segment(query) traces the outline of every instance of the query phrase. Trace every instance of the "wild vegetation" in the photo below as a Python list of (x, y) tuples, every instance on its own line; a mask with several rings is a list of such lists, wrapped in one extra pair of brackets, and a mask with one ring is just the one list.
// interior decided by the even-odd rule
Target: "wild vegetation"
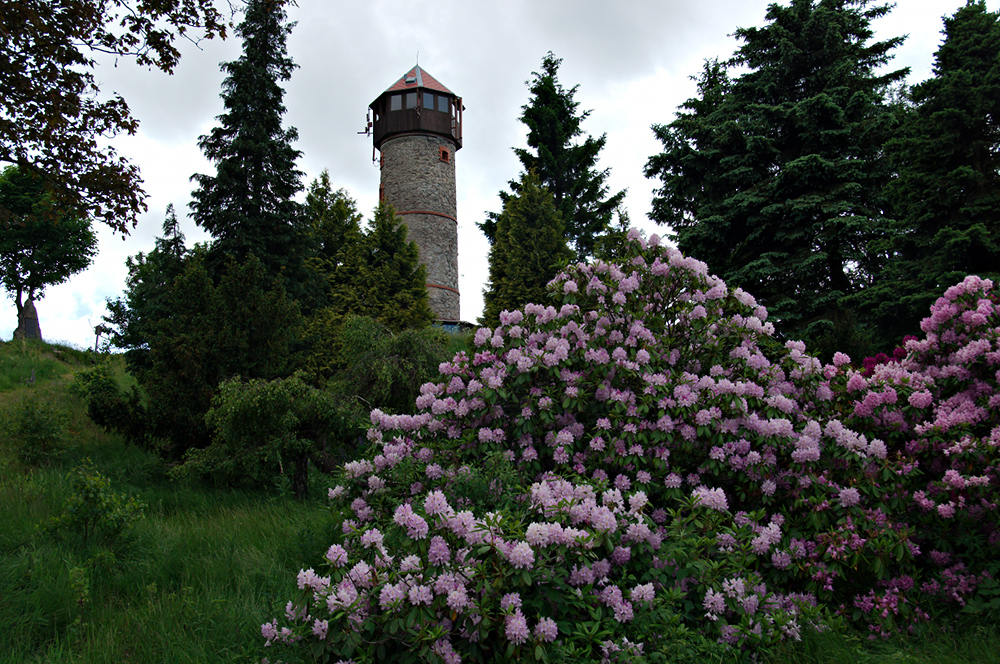
[[(646, 167), (661, 183), (651, 217), (670, 226), (681, 251), (631, 230), (596, 161), (606, 139), (583, 134), (575, 91), (558, 83), (559, 58), (546, 54), (522, 111), (529, 147), (515, 150), (525, 170), (480, 227), (492, 244), (484, 326), (466, 337), (433, 327), (419, 254), (389, 206), (379, 206), (365, 227), (353, 201), (324, 174), (303, 191), (293, 128), (284, 126), (283, 83), (293, 74), (284, 1), (250, 0), (237, 30), (244, 52), (225, 69), (221, 124), (198, 141), (216, 172), (196, 175), (192, 215), (213, 239), (189, 248), (171, 207), (154, 250), (128, 259), (129, 280), (102, 328), (117, 356), (20, 340), (0, 347), (0, 506), (6, 518), (0, 537), (0, 661), (198, 661), (604, 662), (998, 661), (1000, 524), (1000, 299), (989, 277), (998, 277), (996, 84), (1000, 77), (1000, 17), (975, 0), (947, 19), (933, 78), (911, 89), (895, 89), (905, 72), (883, 72), (899, 39), (871, 43), (870, 23), (890, 10), (869, 0), (796, 0), (769, 8), (764, 27), (736, 30), (742, 45), (730, 60), (706, 62), (697, 93), (671, 123), (653, 128), (665, 147)], [(121, 100), (82, 105), (60, 144), (37, 132), (95, 85), (87, 49), (105, 49), (169, 71), (176, 62), (172, 31), (222, 32), (218, 14), (201, 0), (157, 0), (108, 10), (84, 0), (49, 24), (31, 1), (0, 12), (0, 19), (48, 26), (61, 59), (34, 83), (14, 77), (12, 90), (32, 97), (65, 83), (52, 108), (22, 118), (35, 161), (11, 157), (18, 136), (0, 130), (0, 159), (19, 163), (0, 177), (0, 244), (26, 237), (17, 250), (76, 260), (30, 282), (8, 253), (3, 284), (18, 302), (85, 265), (93, 252), (92, 216), (121, 229), (144, 206), (134, 168), (87, 142), (99, 128), (135, 128)], [(17, 40), (2, 47), (35, 73), (48, 52)], [(32, 223), (48, 214), (75, 236), (60, 239)], [(76, 162), (52, 166), (52, 149)]]

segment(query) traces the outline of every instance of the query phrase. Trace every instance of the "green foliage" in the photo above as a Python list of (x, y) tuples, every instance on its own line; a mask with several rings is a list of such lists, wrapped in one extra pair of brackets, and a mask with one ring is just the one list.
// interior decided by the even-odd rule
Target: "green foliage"
[[(521, 121), (528, 129), (528, 149), (518, 148), (514, 149), (526, 172), (534, 172), (542, 185), (548, 189), (563, 219), (565, 235), (577, 258), (584, 260), (594, 256), (599, 240), (608, 230), (615, 210), (620, 207), (625, 195), (624, 190), (610, 196), (607, 184), (610, 169), (596, 170), (597, 161), (606, 141), (606, 134), (596, 138), (586, 135), (581, 142), (577, 139), (585, 135), (580, 126), (591, 111), (578, 112), (579, 102), (574, 100), (578, 85), (565, 90), (556, 78), (562, 60), (549, 51), (543, 59), (541, 72), (534, 72), (532, 81), (528, 82), (531, 98), (522, 108)], [(486, 221), (478, 224), (492, 245), (497, 241), (499, 220), (502, 214), (490, 213)], [(511, 193), (500, 192), (501, 203), (506, 207), (508, 200), (522, 194), (523, 179), (509, 182)]]
[[(872, 43), (871, 22), (886, 14), (890, 7), (863, 0), (792, 0), (788, 6), (770, 5), (765, 27), (737, 29), (735, 35), (743, 44), (726, 64), (708, 61), (699, 80), (699, 97), (688, 101), (674, 123), (653, 127), (665, 150), (649, 160), (645, 174), (661, 179), (651, 217), (659, 223), (670, 223), (680, 250), (708, 263), (709, 269), (730, 284), (752, 292), (767, 308), (782, 337), (806, 340), (816, 354), (827, 358), (847, 344), (855, 330), (840, 323), (851, 316), (844, 298), (867, 287), (884, 264), (885, 256), (870, 250), (887, 231), (883, 187), (892, 173), (883, 152), (895, 126), (895, 116), (886, 101), (891, 86), (905, 76), (906, 70), (882, 72), (901, 37)], [(746, 71), (731, 81), (726, 71), (738, 69)]]
[(333, 272), (343, 259), (343, 254), (348, 248), (348, 242), (360, 232), (362, 219), (355, 202), (344, 189), (333, 190), (328, 171), (324, 170), (317, 179), (310, 184), (305, 198), (305, 211), (315, 251), (309, 262), (312, 268), (326, 274)]
[(306, 333), (315, 343), (307, 364), (309, 369), (320, 378), (328, 378), (343, 367), (351, 359), (343, 353), (340, 331), (349, 315), (372, 317), (393, 333), (425, 327), (435, 319), (429, 306), (426, 285), (426, 268), (420, 263), (418, 245), (407, 241), (407, 226), (398, 223), (391, 205), (380, 204), (368, 228), (362, 231), (357, 225), (350, 199), (337, 203), (351, 216), (342, 231), (342, 247), (333, 254), (322, 255), (318, 268), (326, 279), (329, 305), (317, 313), (309, 320)]
[(13, 444), (19, 459), (24, 463), (31, 466), (44, 465), (59, 457), (65, 446), (68, 415), (53, 403), (30, 396), (25, 396), (19, 402), (9, 409), (5, 424), (5, 434)]
[(300, 204), (292, 199), (302, 189), (300, 172), (294, 163), (302, 154), (291, 145), (298, 138), (295, 128), (282, 128), (284, 91), (279, 82), (289, 80), (295, 67), (287, 52), (287, 39), (293, 27), (286, 20), (285, 1), (249, 0), (243, 22), (235, 30), (243, 40), (243, 51), (238, 60), (221, 65), (227, 76), (223, 84), (222, 97), (226, 112), (217, 118), (221, 124), (198, 141), (207, 159), (216, 165), (216, 175), (193, 175), (198, 187), (193, 193), (192, 215), (196, 223), (215, 238), (208, 256), (209, 272), (215, 275), (230, 257), (241, 263), (251, 255), (258, 257), (271, 277), (283, 276), (286, 288), (299, 300), (314, 285), (302, 265), (308, 253), (305, 219)]
[(944, 40), (934, 58), (933, 77), (913, 87), (899, 136), (888, 145), (888, 152), (898, 171), (898, 177), (888, 186), (887, 195), (898, 215), (898, 225), (888, 244), (893, 258), (872, 292), (859, 298), (869, 309), (887, 343), (880, 350), (889, 350), (907, 334), (919, 334), (919, 322), (943, 290), (971, 274), (1000, 280), (1000, 59), (1000, 13), (987, 11), (985, 2), (973, 1), (944, 19)]
[(170, 442), (162, 449), (168, 457), (178, 459), (190, 448), (206, 447), (210, 437), (204, 419), (221, 382), (239, 375), (247, 379), (272, 379), (290, 374), (294, 366), (293, 345), (300, 334), (301, 318), (298, 304), (289, 298), (280, 285), (274, 285), (260, 261), (252, 256), (242, 264), (229, 263), (218, 285), (212, 283), (200, 254), (195, 254), (169, 288), (171, 317), (158, 322), (155, 335), (150, 342), (151, 367), (145, 374), (142, 386), (148, 397), (148, 412), (152, 435)]
[(110, 327), (103, 328), (110, 333), (106, 342), (109, 346), (123, 350), (130, 370), (136, 378), (142, 380), (151, 365), (149, 344), (155, 335), (158, 324), (172, 315), (171, 302), (171, 286), (175, 278), (180, 275), (190, 254), (186, 247), (173, 206), (168, 204), (163, 225), (163, 237), (155, 239), (155, 248), (147, 254), (140, 253), (134, 257), (129, 257), (126, 262), (128, 271), (124, 296), (113, 301), (109, 298), (106, 305), (110, 314), (103, 319)]
[(88, 417), (106, 432), (118, 432), (131, 444), (149, 445), (146, 417), (146, 410), (141, 393), (137, 385), (132, 385), (130, 390), (126, 391), (118, 382), (111, 362), (107, 361), (76, 374), (74, 378), (74, 390), (85, 400)]
[(345, 367), (331, 380), (330, 389), (363, 401), (366, 413), (375, 407), (391, 413), (413, 413), (421, 385), (436, 377), (440, 363), (453, 356), (448, 352), (446, 334), (439, 328), (406, 329), (395, 333), (380, 321), (369, 317), (351, 315), (346, 318), (340, 333)]
[(134, 525), (143, 515), (146, 506), (133, 497), (128, 497), (112, 489), (110, 479), (100, 473), (89, 459), (72, 472), (70, 479), (71, 493), (64, 506), (61, 514), (51, 519), (47, 527), (50, 532), (58, 536), (70, 535), (83, 545), (96, 544), (112, 549), (127, 544), (131, 537)]
[(212, 0), (22, 0), (0, 4), (0, 60), (8, 64), (3, 71), (3, 93), (0, 98), (0, 162), (15, 163), (44, 178), (60, 209), (78, 211), (80, 218), (94, 216), (122, 233), (137, 221), (138, 214), (146, 209), (138, 168), (118, 154), (104, 139), (122, 132), (134, 134), (138, 126), (125, 101), (117, 94), (99, 94), (98, 78), (94, 76), (95, 54), (110, 55), (116, 62), (119, 57), (134, 56), (137, 63), (171, 73), (181, 56), (174, 39), (225, 36), (226, 22)]
[(41, 298), (46, 287), (64, 282), (90, 265), (97, 250), (97, 240), (88, 217), (62, 212), (58, 207), (57, 200), (46, 188), (44, 180), (32, 171), (11, 166), (0, 173), (0, 276), (0, 283), (14, 300), (17, 309), (19, 326), (15, 336), (25, 335), (24, 308), (28, 302)]
[(15, 343), (0, 344), (0, 392), (7, 392), (22, 387), (31, 387), (43, 382), (59, 377), (66, 371), (66, 366), (54, 357), (56, 353), (63, 354), (71, 349), (59, 349), (40, 342), (21, 339)]
[(490, 280), (484, 295), (485, 309), (480, 323), (489, 326), (497, 326), (500, 312), (518, 310), (528, 303), (540, 303), (549, 301), (546, 285), (557, 273), (561, 265), (570, 259), (571, 253), (567, 245), (562, 216), (553, 198), (535, 172), (522, 175), (517, 187), (518, 193), (507, 198), (503, 211), (497, 220), (494, 241), (489, 254)]
[(304, 383), (302, 373), (287, 378), (244, 381), (237, 378), (222, 383), (205, 418), (212, 433), (212, 443), (205, 449), (190, 450), (178, 470), (179, 475), (199, 475), (208, 477), (218, 484), (248, 483), (267, 486), (280, 483), (282, 478), (290, 484), (292, 492), (300, 498), (306, 497), (308, 462), (330, 470), (345, 459), (345, 445), (350, 435), (336, 397)]

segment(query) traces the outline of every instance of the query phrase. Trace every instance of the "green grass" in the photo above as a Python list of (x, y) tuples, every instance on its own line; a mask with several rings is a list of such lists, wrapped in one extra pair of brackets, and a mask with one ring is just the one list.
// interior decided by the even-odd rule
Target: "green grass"
[(762, 659), (769, 664), (1000, 664), (1000, 623), (988, 624), (965, 624), (945, 629), (923, 625), (916, 634), (906, 637), (897, 637), (887, 640), (870, 640), (865, 635), (854, 632), (838, 633), (806, 633), (800, 643), (790, 644), (786, 649), (773, 651)]
[[(258, 662), (265, 654), (259, 624), (279, 616), (296, 591), (295, 576), (300, 567), (318, 566), (331, 538), (331, 521), (319, 500), (302, 502), (276, 493), (251, 493), (172, 483), (160, 459), (96, 428), (86, 416), (84, 406), (70, 388), (73, 373), (87, 363), (52, 360), (52, 347), (20, 348), (0, 345), (0, 367), (34, 362), (36, 380), (32, 387), (22, 383), (0, 394), (0, 420), (25, 396), (54, 403), (68, 416), (66, 449), (60, 458), (39, 468), (21, 464), (9, 435), (0, 439), (0, 602), (0, 664), (39, 662)], [(50, 532), (46, 525), (62, 512), (71, 493), (70, 474), (88, 458), (117, 493), (135, 497), (146, 505), (143, 517), (134, 523), (130, 536), (100, 547), (70, 533)]]

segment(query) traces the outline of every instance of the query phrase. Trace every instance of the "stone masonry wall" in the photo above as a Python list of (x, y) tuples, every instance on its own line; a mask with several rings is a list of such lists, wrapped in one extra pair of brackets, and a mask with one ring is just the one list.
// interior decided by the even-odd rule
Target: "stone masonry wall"
[[(457, 216), (455, 166), (455, 145), (446, 138), (432, 135), (403, 135), (386, 140), (381, 147), (381, 183), (386, 201), (392, 204), (408, 228), (408, 239), (417, 243), (422, 261), (427, 267), (427, 277), (430, 305), (439, 320), (459, 322)], [(449, 161), (441, 160), (441, 147), (448, 149)]]

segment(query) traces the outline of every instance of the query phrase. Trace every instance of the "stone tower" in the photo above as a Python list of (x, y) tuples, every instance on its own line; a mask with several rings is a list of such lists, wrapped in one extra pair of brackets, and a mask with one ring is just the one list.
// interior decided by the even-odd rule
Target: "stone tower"
[(455, 154), (462, 145), (462, 100), (417, 65), (381, 94), (370, 106), (369, 122), (381, 170), (380, 199), (392, 204), (408, 231), (408, 239), (418, 244), (421, 260), (426, 266), (430, 305), (440, 323), (453, 325), (461, 320), (459, 307)]

